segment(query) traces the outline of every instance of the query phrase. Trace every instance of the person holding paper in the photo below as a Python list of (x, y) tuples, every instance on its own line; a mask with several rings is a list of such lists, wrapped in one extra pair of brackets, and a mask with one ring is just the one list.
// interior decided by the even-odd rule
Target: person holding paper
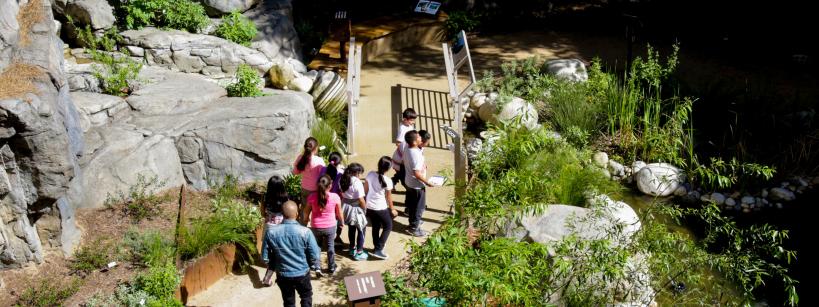
[(404, 160), (403, 160), (406, 172), (405, 177), (405, 181), (407, 188), (405, 204), (410, 226), (406, 229), (409, 234), (418, 237), (422, 237), (428, 235), (420, 227), (422, 216), (426, 206), (425, 187), (427, 186), (432, 187), (432, 185), (427, 181), (425, 159), (419, 146), (423, 143), (422, 139), (418, 132), (414, 130), (406, 132), (405, 139), (407, 146), (403, 154)]

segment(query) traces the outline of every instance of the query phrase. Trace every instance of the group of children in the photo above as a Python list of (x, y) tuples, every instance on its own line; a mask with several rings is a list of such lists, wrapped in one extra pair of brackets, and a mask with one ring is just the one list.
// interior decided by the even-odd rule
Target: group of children
[[(352, 163), (343, 167), (341, 154), (333, 152), (329, 155), (327, 165), (318, 154), (319, 146), (318, 142), (313, 136), (304, 141), (303, 152), (294, 163), (293, 174), (301, 175), (301, 202), (299, 213), (299, 223), (309, 226), (319, 244), (327, 250), (327, 271), (331, 276), (337, 269), (334, 258), (336, 242), (343, 244), (341, 234), (344, 226), (348, 226), (349, 251), (352, 258), (358, 261), (366, 260), (370, 256), (381, 259), (390, 257), (383, 251), (393, 226), (393, 219), (399, 215), (393, 204), (392, 193), (396, 184), (400, 181), (407, 189), (405, 205), (410, 224), (407, 232), (415, 236), (427, 235), (420, 228), (422, 214), (425, 209), (425, 186), (431, 186), (426, 179), (426, 167), (422, 151), (432, 137), (428, 131), (414, 131), (414, 122), (418, 115), (413, 109), (409, 108), (402, 113), (402, 121), (395, 140), (396, 149), (392, 157), (382, 156), (377, 163), (377, 169), (368, 173), (362, 180), (364, 169), (360, 163)], [(282, 176), (272, 176), (269, 181), (265, 198), (266, 224), (270, 227), (282, 223), (282, 205), (289, 200)], [(371, 225), (374, 249), (371, 254), (364, 251), (365, 232), (367, 224)], [(270, 285), (273, 269), (271, 264), (263, 281), (266, 285)], [(317, 276), (324, 275), (317, 260), (311, 267)], [(396, 172), (391, 179), (386, 174), (392, 167)], [(267, 255), (263, 248), (263, 259), (268, 262)]]

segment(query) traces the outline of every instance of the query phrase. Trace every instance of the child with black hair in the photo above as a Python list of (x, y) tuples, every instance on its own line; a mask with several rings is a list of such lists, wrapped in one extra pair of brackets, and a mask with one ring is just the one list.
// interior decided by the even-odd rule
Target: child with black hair
[[(285, 180), (280, 175), (275, 175), (270, 177), (267, 184), (267, 188), (264, 199), (265, 223), (265, 234), (267, 234), (267, 228), (276, 226), (283, 221), (282, 205), (286, 202), (290, 200), (285, 187)], [(268, 286), (272, 285), (271, 279), (274, 272), (272, 264), (269, 264), (263, 282), (264, 285)], [(262, 258), (265, 263), (269, 263), (269, 256), (267, 252), (266, 244), (267, 240), (263, 240), (262, 253)]]
[(359, 177), (364, 171), (363, 165), (357, 163), (351, 163), (346, 169), (340, 181), (340, 186), (342, 191), (343, 215), (345, 218), (345, 224), (349, 226), (348, 231), (351, 256), (357, 261), (366, 260), (369, 254), (363, 251), (364, 233), (367, 224), (366, 213), (366, 203), (364, 199), (366, 194), (365, 186)]
[(383, 250), (393, 227), (393, 220), (397, 215), (397, 211), (393, 205), (391, 191), (393, 187), (392, 183), (385, 174), (391, 167), (391, 158), (387, 156), (382, 156), (377, 163), (377, 171), (370, 171), (365, 180), (367, 193), (366, 197), (367, 215), (371, 223), (374, 251), (370, 255), (377, 258), (386, 259), (389, 257)]
[(407, 147), (405, 140), (405, 135), (408, 131), (415, 130), (414, 125), (415, 121), (418, 116), (417, 112), (412, 108), (406, 108), (402, 114), (402, 121), (398, 128), (398, 132), (395, 139), (396, 149), (392, 156), (393, 168), (397, 171), (392, 178), (393, 188), (399, 181), (406, 187), (404, 180), (405, 174), (405, 170), (403, 162), (403, 153)]
[[(332, 193), (334, 193), (340, 197), (341, 195), (340, 184), (340, 180), (344, 171), (343, 158), (341, 154), (337, 152), (332, 152), (328, 157), (328, 164), (325, 169), (322, 175), (326, 175), (330, 177), (332, 181), (332, 185), (330, 191)], [(342, 223), (341, 221), (337, 227), (335, 243), (340, 245), (344, 243), (341, 236)]]

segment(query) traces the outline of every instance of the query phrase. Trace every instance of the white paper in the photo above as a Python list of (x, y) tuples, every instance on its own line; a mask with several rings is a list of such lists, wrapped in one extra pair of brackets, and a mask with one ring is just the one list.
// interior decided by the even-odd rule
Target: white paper
[(446, 179), (446, 177), (436, 175), (429, 178), (428, 181), (431, 185), (436, 186), (441, 186), (445, 183)]

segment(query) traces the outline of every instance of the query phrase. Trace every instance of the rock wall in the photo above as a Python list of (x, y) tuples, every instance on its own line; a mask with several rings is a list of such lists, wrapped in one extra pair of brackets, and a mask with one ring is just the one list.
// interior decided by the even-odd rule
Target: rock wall
[(55, 36), (50, 2), (42, 0), (22, 1), (0, 0), (0, 92), (0, 195), (0, 268), (18, 267), (32, 261), (41, 262), (46, 251), (59, 248), (68, 253), (79, 240), (72, 208), (65, 197), (69, 182), (79, 172), (77, 157), (83, 147), (83, 142), (78, 113), (70, 97), (63, 67), (63, 43)]

